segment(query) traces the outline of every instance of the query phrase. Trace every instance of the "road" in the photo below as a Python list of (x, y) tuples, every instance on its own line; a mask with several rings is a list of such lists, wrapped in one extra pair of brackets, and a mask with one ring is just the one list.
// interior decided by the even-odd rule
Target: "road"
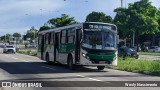
[[(66, 81), (95, 81), (103, 83), (107, 83), (104, 81), (160, 81), (160, 78), (156, 76), (152, 76), (136, 73), (127, 72), (123, 71), (108, 69), (106, 67), (106, 69), (102, 71), (99, 71), (95, 68), (97, 67), (78, 67), (78, 69), (76, 70), (70, 70), (66, 67), (68, 66), (54, 64), (52, 65), (48, 65), (43, 61), (39, 59), (36, 57), (26, 55), (18, 54), (4, 54), (2, 53), (2, 49), (0, 49), (0, 80), (14, 81), (18, 80), (19, 81), (62, 81), (59, 83), (63, 84), (65, 80)], [(95, 84), (95, 86), (89, 87), (52, 87), (32, 88), (0, 88), (0, 90), (45, 90), (51, 90), (49, 89), (56, 90), (107, 90), (113, 90), (117, 89), (122, 90), (136, 90), (134, 89), (142, 90), (159, 90), (159, 87), (142, 87), (144, 88), (139, 87), (133, 88), (135, 87), (97, 87), (98, 84)], [(70, 83), (68, 82), (69, 85), (73, 86), (76, 82), (75, 83), (73, 82)], [(86, 83), (86, 85), (91, 85), (87, 83)]]

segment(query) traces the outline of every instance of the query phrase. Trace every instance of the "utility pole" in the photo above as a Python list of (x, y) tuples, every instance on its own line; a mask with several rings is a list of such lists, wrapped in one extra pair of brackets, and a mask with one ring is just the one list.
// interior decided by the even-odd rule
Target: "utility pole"
[(133, 48), (135, 44), (134, 45), (135, 41), (135, 32), (133, 32), (133, 37), (132, 38), (133, 40), (132, 43)]
[(121, 8), (123, 8), (123, 0), (121, 0)]
[(5, 46), (6, 44), (6, 34), (5, 36)]

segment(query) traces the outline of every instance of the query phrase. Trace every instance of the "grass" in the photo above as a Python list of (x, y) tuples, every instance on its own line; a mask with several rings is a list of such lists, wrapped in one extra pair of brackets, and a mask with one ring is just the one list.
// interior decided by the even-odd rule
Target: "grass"
[(29, 55), (34, 56), (38, 55), (37, 54), (37, 50), (19, 50), (18, 53)]
[(160, 56), (160, 52), (139, 52), (140, 55), (155, 55)]
[(160, 61), (155, 61), (147, 60), (143, 60), (131, 58), (126, 58), (126, 60), (124, 60), (121, 58), (119, 58), (118, 62), (118, 66), (116, 67), (112, 67), (115, 69), (127, 71), (136, 72), (144, 73), (148, 73), (152, 75), (156, 75), (160, 76)]

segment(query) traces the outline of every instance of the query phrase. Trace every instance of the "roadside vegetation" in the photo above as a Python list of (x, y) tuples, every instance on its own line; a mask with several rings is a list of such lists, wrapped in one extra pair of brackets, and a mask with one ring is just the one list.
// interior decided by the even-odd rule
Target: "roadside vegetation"
[(110, 67), (114, 69), (127, 71), (134, 72), (144, 73), (147, 74), (160, 76), (160, 61), (158, 60), (152, 60), (154, 61), (148, 60), (143, 60), (131, 58), (126, 58), (126, 60), (124, 60), (121, 58), (119, 58), (118, 62), (118, 66), (116, 67)]
[(139, 52), (140, 55), (153, 55), (160, 56), (160, 52)]
[(33, 50), (29, 49), (31, 50), (19, 50), (17, 53), (28, 55), (35, 56), (37, 55), (37, 50)]

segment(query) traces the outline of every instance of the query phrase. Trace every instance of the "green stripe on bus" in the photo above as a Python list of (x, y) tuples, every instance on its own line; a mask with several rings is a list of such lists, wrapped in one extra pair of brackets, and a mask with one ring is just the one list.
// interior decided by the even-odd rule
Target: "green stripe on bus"
[[(38, 47), (38, 52), (42, 51), (41, 50), (42, 44), (39, 44)], [(45, 52), (49, 44), (45, 44), (44, 46), (44, 50)]]
[(100, 55), (96, 54), (87, 54), (87, 56), (91, 59), (98, 60), (96, 61), (103, 60), (113, 60), (114, 56), (115, 57), (117, 56), (114, 54), (108, 55), (104, 54)]
[(75, 49), (75, 45), (71, 43), (66, 43), (68, 44), (61, 44), (59, 49), (59, 53), (69, 53), (74, 51)]

